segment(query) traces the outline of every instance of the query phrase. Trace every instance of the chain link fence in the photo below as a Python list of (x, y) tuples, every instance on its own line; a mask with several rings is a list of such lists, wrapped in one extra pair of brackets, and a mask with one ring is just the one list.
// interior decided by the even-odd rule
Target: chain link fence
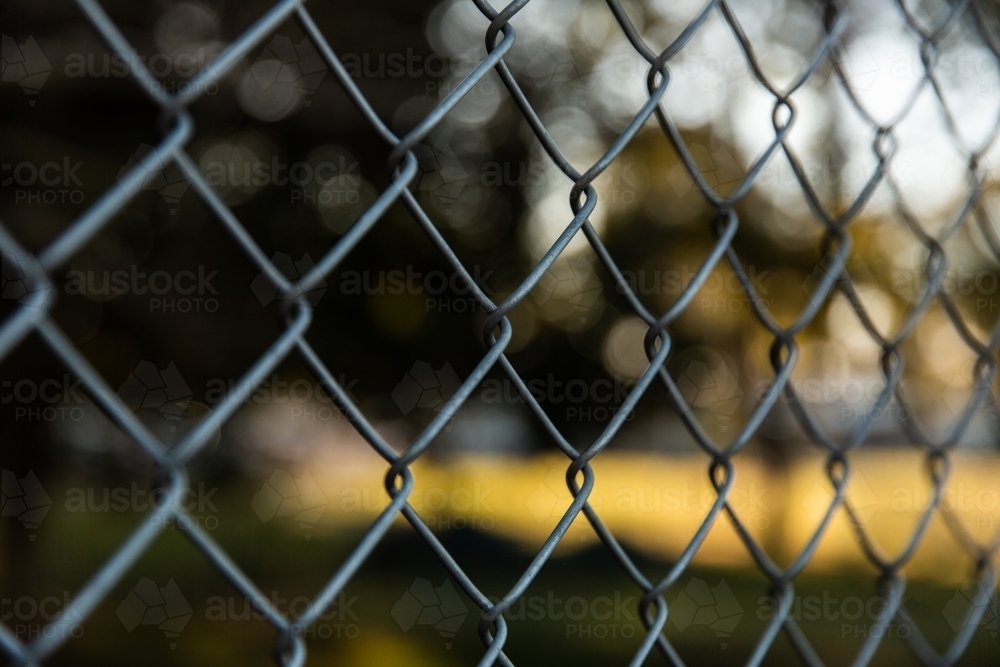
[[(506, 619), (580, 516), (586, 520), (616, 562), (642, 592), (637, 611), (646, 631), (629, 664), (684, 663), (664, 631), (669, 616), (684, 602), (666, 602), (716, 522), (731, 521), (751, 562), (766, 579), (775, 610), (746, 664), (762, 665), (782, 632), (805, 665), (825, 665), (793, 614), (796, 578), (806, 569), (837, 513), (847, 512), (857, 544), (875, 571), (879, 593), (886, 602), (852, 664), (871, 665), (890, 625), (907, 627), (906, 643), (923, 665), (953, 664), (960, 659), (996, 594), (999, 535), (982, 543), (944, 502), (953, 450), (977, 415), (991, 408), (1000, 342), (1000, 318), (985, 336), (968, 322), (945, 285), (949, 267), (948, 243), (958, 232), (979, 234), (985, 251), (1000, 263), (1000, 224), (984, 193), (989, 184), (984, 164), (1000, 130), (999, 113), (980, 142), (969, 143), (942, 91), (938, 46), (948, 31), (961, 24), (1000, 63), (996, 5), (966, 1), (943, 2), (928, 25), (902, 1), (893, 10), (919, 51), (921, 75), (894, 117), (879, 120), (854, 91), (859, 82), (843, 44), (850, 7), (836, 0), (815, 3), (823, 35), (794, 77), (781, 86), (769, 79), (729, 2), (708, 1), (669, 43), (650, 44), (619, 1), (608, 0), (606, 11), (646, 67), (646, 101), (600, 157), (580, 170), (567, 158), (507, 63), (517, 41), (517, 16), (530, 2), (517, 0), (499, 9), (482, 0), (470, 0), (488, 21), (485, 57), (409, 131), (400, 137), (376, 112), (301, 0), (280, 1), (177, 90), (169, 92), (136, 54), (120, 28), (95, 0), (77, 0), (78, 7), (118, 57), (129, 64), (129, 77), (158, 109), (164, 139), (134, 156), (117, 181), (44, 250), (31, 255), (6, 228), (0, 228), (4, 258), (4, 296), (19, 303), (0, 328), (0, 357), (13, 356), (28, 335), (38, 335), (107, 414), (155, 464), (155, 483), (167, 500), (155, 507), (49, 624), (55, 630), (26, 643), (0, 623), (0, 645), (15, 665), (40, 665), (72, 636), (71, 628), (85, 621), (172, 522), (275, 629), (274, 662), (288, 666), (307, 663), (305, 634), (327, 611), (402, 515), (452, 576), (429, 592), (416, 582), (411, 595), (446, 606), (459, 589), (480, 608), (481, 665), (514, 664), (503, 651), (511, 631)], [(169, 203), (191, 188), (261, 273), (253, 288), (261, 302), (281, 300), (286, 314), (283, 332), (227, 394), (175, 446), (168, 446), (141, 421), (50, 316), (56, 296), (52, 277), (144, 190), (156, 189)], [(208, 532), (189, 516), (183, 499), (190, 493), (186, 468), (285, 358), (300, 354), (319, 383), (388, 467), (383, 483), (390, 502), (308, 605), (294, 616), (277, 607)], [(296, 89), (310, 96), (326, 69), (391, 150), (385, 168), (391, 183), (351, 219), (337, 243), (315, 262), (267, 256), (186, 150), (196, 130), (188, 109), (243, 61), (266, 47), (297, 66)], [(433, 421), (399, 454), (357, 406), (350, 391), (306, 340), (317, 299), (328, 278), (376, 226), (393, 204), (405, 206), (486, 317), (480, 333), (485, 353), (464, 379), (448, 368), (416, 367), (392, 396), (404, 412), (418, 404), (422, 388), (440, 388)], [(502, 372), (566, 458), (563, 480), (573, 499), (525, 570), (498, 600), (467, 574), (410, 501), (416, 482), (411, 466), (430, 449), (493, 368)], [(418, 197), (421, 188), (437, 191), (463, 177), (447, 170), (448, 151), (436, 150), (441, 183), (426, 184), (426, 139), (477, 85), (494, 72), (530, 130), (530, 138), (572, 185), (562, 208), (558, 234), (519, 285), (497, 304), (453, 249)], [(505, 353), (517, 331), (508, 316), (525, 299), (559, 289), (551, 270), (569, 246), (585, 240), (642, 326), (644, 369), (596, 438), (580, 447), (561, 432)], [(591, 462), (612, 443), (649, 387), (660, 384), (702, 452), (715, 497), (686, 548), (662, 577), (647, 573), (603, 521), (591, 500), (596, 481)], [(655, 124), (684, 165), (676, 183), (690, 182), (714, 210), (709, 225), (714, 241), (664, 313), (649, 310), (591, 221), (601, 195), (595, 186), (642, 129)], [(723, 263), (733, 271), (741, 298), (772, 338), (769, 360), (773, 373), (746, 420), (719, 443), (698, 418), (690, 380), (667, 372), (674, 346), (672, 327)], [(762, 152), (743, 173), (724, 150), (689, 145), (663, 102), (672, 84), (672, 65), (709, 20), (723, 19), (756, 81), (771, 94), (773, 133)], [(737, 469), (734, 457), (749, 444), (779, 401), (788, 404), (804, 437), (826, 458), (825, 473), (834, 492), (809, 538), (792, 562), (780, 566), (756, 538), (732, 498)], [(822, 230), (821, 256), (806, 304), (791, 317), (775, 314), (737, 248), (741, 217), (737, 209), (771, 162), (785, 157), (813, 222)], [(833, 436), (790, 379), (800, 355), (799, 336), (838, 294), (844, 298), (876, 346), (884, 384), (849, 432)], [(893, 405), (914, 415), (901, 423), (909, 443), (923, 453), (931, 494), (908, 538), (896, 552), (887, 554), (848, 494), (853, 455), (868, 442), (882, 411)], [(830, 208), (788, 138), (800, 114), (792, 95), (817, 81), (821, 87), (839, 87), (869, 131), (874, 168), (844, 204)], [(879, 327), (851, 265), (852, 228), (877, 192), (887, 196), (894, 219), (926, 250), (921, 280), (913, 305), (892, 334)], [(893, 170), (897, 128), (925, 95), (934, 96), (968, 176), (960, 204), (932, 233), (907, 203)], [(901, 382), (906, 364), (902, 349), (932, 305), (940, 307), (975, 360), (969, 371), (975, 389), (943, 435), (926, 427)], [(936, 652), (908, 612), (906, 570), (935, 518), (943, 519), (976, 576), (970, 614), (944, 652)], [(4, 38), (4, 81), (15, 82), (28, 94), (36, 93), (48, 75), (36, 44)], [(312, 47), (270, 41), (277, 27), (296, 20)], [(144, 599), (143, 585), (168, 601), (173, 593), (141, 579), (134, 594)], [(16, 485), (31, 485), (4, 475), (5, 515)], [(161, 382), (172, 393), (168, 367)], [(587, 288), (577, 298), (586, 307)]]

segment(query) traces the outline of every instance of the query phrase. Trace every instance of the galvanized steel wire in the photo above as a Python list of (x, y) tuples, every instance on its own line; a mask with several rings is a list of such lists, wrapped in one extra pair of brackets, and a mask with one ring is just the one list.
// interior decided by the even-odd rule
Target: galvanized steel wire
[[(1000, 130), (1000, 116), (982, 145), (965, 147), (934, 70), (940, 36), (957, 21), (969, 21), (998, 62), (1000, 50), (977, 3), (953, 1), (931, 29), (920, 24), (900, 0), (897, 8), (921, 51), (923, 79), (894, 120), (878, 123), (853, 91), (840, 59), (848, 8), (838, 0), (822, 1), (824, 36), (790, 84), (780, 89), (767, 78), (732, 8), (722, 0), (709, 1), (672, 43), (659, 50), (646, 43), (617, 0), (607, 0), (611, 15), (639, 56), (648, 63), (647, 100), (599, 160), (580, 173), (564, 156), (504, 59), (518, 37), (510, 21), (530, 0), (516, 0), (499, 10), (484, 0), (471, 0), (491, 23), (484, 36), (488, 54), (436, 108), (403, 137), (395, 135), (363, 96), (301, 0), (282, 0), (205, 67), (182, 92), (169, 95), (144, 66), (126, 38), (96, 0), (76, 0), (81, 10), (115, 53), (132, 63), (133, 81), (160, 108), (167, 131), (158, 146), (35, 258), (1, 225), (0, 249), (19, 259), (32, 293), (0, 327), (0, 358), (13, 354), (24, 337), (36, 332), (86, 388), (91, 397), (156, 464), (157, 485), (167, 490), (167, 502), (156, 508), (77, 593), (51, 626), (64, 629), (85, 621), (171, 520), (276, 630), (274, 661), (294, 667), (306, 663), (305, 631), (329, 607), (402, 514), (482, 613), (478, 630), (484, 649), (479, 665), (514, 664), (503, 652), (510, 631), (502, 615), (523, 595), (580, 513), (643, 594), (638, 608), (647, 633), (630, 664), (639, 666), (655, 651), (675, 665), (684, 664), (663, 630), (670, 611), (665, 595), (685, 573), (713, 525), (727, 515), (755, 565), (768, 579), (777, 610), (746, 664), (759, 665), (782, 630), (807, 666), (824, 664), (791, 614), (796, 578), (806, 568), (837, 511), (846, 511), (865, 556), (880, 574), (877, 583), (886, 604), (853, 664), (868, 665), (892, 622), (909, 627), (906, 641), (919, 660), (928, 665), (951, 664), (961, 657), (996, 587), (999, 538), (981, 544), (941, 502), (950, 470), (950, 454), (978, 410), (985, 407), (997, 368), (1000, 320), (986, 340), (977, 339), (943, 285), (949, 261), (943, 245), (963, 226), (978, 226), (993, 257), (1000, 261), (999, 226), (982, 203), (984, 181), (979, 165)], [(173, 161), (234, 240), (287, 301), (285, 330), (220, 403), (174, 447), (168, 448), (138, 420), (50, 317), (55, 298), (51, 276), (112, 221), (140, 190), (144, 176), (160, 158)], [(388, 465), (384, 486), (392, 499), (304, 612), (295, 618), (283, 614), (197, 521), (187, 521), (180, 500), (187, 486), (185, 467), (280, 362), (296, 351), (359, 432)], [(386, 166), (391, 182), (331, 250), (300, 280), (286, 280), (203, 176), (185, 149), (195, 130), (187, 108), (289, 19), (298, 21), (345, 92), (391, 150)], [(487, 315), (481, 337), (487, 352), (433, 420), (399, 455), (364, 416), (306, 339), (313, 311), (305, 295), (334, 270), (397, 201), (402, 203), (461, 278)], [(467, 575), (408, 501), (415, 482), (410, 465), (424, 454), (491, 369), (499, 366), (567, 459), (566, 482), (574, 499), (516, 583), (495, 602)], [(489, 72), (495, 71), (549, 159), (573, 182), (564, 231), (513, 292), (499, 304), (489, 300), (411, 192), (419, 167), (412, 151)], [(635, 314), (646, 323), (645, 350), (650, 364), (598, 438), (582, 449), (572, 445), (548, 417), (504, 353), (513, 335), (508, 313), (527, 296), (570, 243), (582, 233)], [(881, 410), (893, 402), (911, 409), (900, 386), (905, 360), (901, 348), (934, 302), (939, 304), (976, 358), (974, 396), (943, 438), (934, 439), (916, 418), (902, 422), (908, 440), (924, 453), (933, 494), (905, 545), (897, 554), (885, 554), (846, 497), (853, 453), (865, 443)], [(666, 574), (655, 577), (640, 568), (587, 501), (596, 481), (590, 462), (608, 446), (646, 390), (661, 382), (681, 419), (706, 456), (708, 476), (718, 495), (690, 543)], [(662, 314), (643, 306), (589, 220), (599, 197), (594, 182), (646, 125), (656, 123), (713, 209), (714, 245), (672, 306)], [(709, 186), (662, 101), (671, 83), (671, 61), (714, 13), (729, 26), (756, 80), (773, 96), (773, 139), (728, 197)], [(773, 337), (769, 360), (775, 374), (743, 427), (726, 444), (714, 441), (698, 421), (664, 365), (673, 348), (670, 326), (684, 313), (713, 270), (724, 261), (733, 269), (757, 320)], [(736, 473), (734, 456), (748, 444), (776, 403), (786, 398), (806, 437), (826, 455), (826, 474), (835, 492), (822, 520), (799, 554), (785, 567), (778, 565), (752, 535), (729, 499)], [(733, 243), (741, 224), (734, 206), (746, 196), (766, 165), (781, 152), (787, 158), (823, 236), (824, 272), (805, 306), (788, 327), (780, 325), (758, 293)], [(872, 407), (845, 440), (834, 441), (788, 380), (800, 354), (796, 338), (839, 291), (878, 346), (885, 385)], [(798, 112), (790, 96), (827, 66), (854, 108), (872, 129), (871, 150), (878, 164), (855, 200), (837, 215), (824, 206), (787, 138)], [(893, 337), (878, 332), (858, 295), (846, 262), (852, 250), (851, 226), (879, 186), (894, 194), (895, 213), (927, 251), (924, 289)], [(907, 207), (890, 168), (896, 146), (894, 131), (926, 89), (931, 89), (968, 166), (969, 194), (950, 222), (936, 235), (928, 234)], [(936, 654), (906, 610), (904, 568), (916, 552), (933, 517), (940, 514), (974, 565), (980, 585), (971, 617), (943, 654)], [(41, 665), (71, 634), (45, 631), (26, 644), (0, 623), (0, 645), (17, 665)]]

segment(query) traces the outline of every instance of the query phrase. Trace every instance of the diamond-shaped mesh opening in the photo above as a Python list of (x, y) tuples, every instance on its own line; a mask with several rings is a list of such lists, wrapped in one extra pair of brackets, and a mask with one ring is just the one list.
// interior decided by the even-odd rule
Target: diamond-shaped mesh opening
[[(751, 665), (796, 654), (806, 664), (854, 659), (860, 664), (978, 660), (996, 631), (997, 490), (984, 471), (995, 470), (998, 246), (994, 184), (997, 50), (992, 9), (977, 2), (865, 7), (860, 3), (798, 3), (789, 11), (716, 3), (701, 8), (584, 3), (580, 8), (537, 0), (498, 11), (484, 3), (446, 2), (426, 22), (430, 56), (405, 46), (423, 17), (395, 6), (384, 32), (356, 30), (380, 11), (363, 7), (319, 18), (292, 0), (229, 18), (201, 4), (167, 7), (139, 38), (121, 10), (79, 0), (83, 29), (99, 33), (111, 50), (92, 53), (130, 63), (123, 81), (94, 84), (100, 96), (127, 82), (148, 99), (142, 117), (163, 135), (138, 147), (84, 209), (43, 209), (51, 190), (20, 193), (57, 167), (15, 158), (0, 237), (4, 260), (0, 357), (18, 359), (40, 340), (89, 394), (91, 440), (144, 454), (160, 504), (126, 522), (83, 588), (57, 599), (58, 612), (0, 626), (0, 646), (17, 665), (65, 659), (78, 625), (114, 611), (128, 635), (124, 650), (150, 646), (142, 631), (174, 650), (193, 615), (217, 603), (185, 597), (205, 571), (226, 581), (274, 629), (274, 662), (294, 666), (316, 658), (430, 662), (461, 654), (484, 665), (527, 663), (546, 632), (566, 632), (559, 660), (682, 664), (697, 645)], [(197, 318), (167, 327), (145, 317), (130, 337), (101, 334), (100, 318), (128, 320), (136, 299), (105, 305), (102, 286), (168, 231), (180, 243), (149, 267), (187, 299), (191, 268), (202, 252), (238, 254), (241, 317), (215, 330)], [(55, 67), (33, 35), (3, 36), (3, 82), (35, 108)], [(3, 514), (36, 538), (52, 500), (25, 458), (3, 469)], [(242, 467), (254, 469), (253, 496), (218, 533), (194, 495)], [(303, 148), (282, 164), (295, 187), (276, 195), (274, 135), (291, 126)], [(876, 598), (848, 598), (838, 574), (850, 566), (876, 572)], [(928, 613), (909, 577), (935, 578), (956, 596)], [(357, 128), (350, 147), (323, 136), (332, 121)], [(615, 580), (572, 595), (599, 563)], [(623, 643), (608, 642), (607, 605), (628, 620), (613, 627)], [(14, 378), (9, 395), (17, 398), (45, 380)], [(429, 304), (431, 263), (448, 287)], [(480, 348), (450, 336), (471, 323)], [(327, 644), (333, 616), (348, 643)], [(545, 455), (514, 458), (521, 440)], [(364, 623), (343, 607), (363, 597)], [(675, 451), (672, 459), (643, 457), (643, 448)], [(169, 351), (200, 367), (187, 377)], [(840, 624), (840, 646), (824, 635)], [(520, 610), (537, 623), (522, 631)]]

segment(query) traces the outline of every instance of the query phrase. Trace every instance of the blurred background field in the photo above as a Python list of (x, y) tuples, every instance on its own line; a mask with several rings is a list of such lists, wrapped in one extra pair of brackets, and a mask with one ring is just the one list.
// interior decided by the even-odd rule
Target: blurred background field
[[(167, 169), (56, 275), (55, 319), (98, 372), (165, 442), (175, 442), (226, 396), (286, 325), (279, 300), (185, 180)], [(190, 512), (267, 594), (292, 612), (318, 592), (386, 504), (385, 464), (358, 435), (293, 352), (190, 466)], [(388, 151), (291, 20), (191, 108), (196, 130), (188, 152), (263, 250), (293, 279), (316, 263), (389, 183), (384, 167)], [(37, 633), (150, 512), (151, 462), (96, 406), (40, 339), (33, 336), (0, 362), (4, 515), (0, 525), (1, 620), (22, 640)], [(890, 173), (848, 228), (854, 244), (847, 266), (875, 330), (891, 337), (920, 303), (930, 257), (913, 224), (934, 236), (961, 222), (942, 247), (949, 261), (943, 287), (972, 337), (988, 342), (1000, 322), (1000, 174), (997, 141), (978, 163), (980, 217), (961, 214), (970, 194), (965, 148), (987, 140), (1000, 113), (999, 63), (969, 21), (959, 20), (941, 35), (936, 70), (956, 127), (950, 129), (928, 85), (896, 129)], [(5, 69), (30, 60), (33, 78), (5, 74), (0, 105), (3, 175), (0, 221), (32, 253), (50, 244), (164, 134), (157, 113), (72, 2), (11, 2), (1, 7)], [(423, 429), (482, 357), (482, 312), (405, 208), (396, 204), (311, 297), (315, 310), (307, 340), (387, 441), (400, 452)], [(563, 457), (503, 374), (494, 369), (415, 466), (414, 507), (482, 590), (499, 598), (512, 586), (570, 503)], [(416, 150), (421, 169), (412, 190), (459, 257), (494, 303), (510, 295), (570, 220), (569, 182), (547, 159), (498, 77), (491, 73)], [(600, 435), (648, 364), (641, 345), (646, 330), (584, 239), (578, 238), (514, 312), (508, 356), (554, 424), (581, 450)], [(174, 527), (169, 527), (48, 665), (269, 664), (274, 632)], [(473, 665), (482, 654), (476, 606), (449, 583), (444, 567), (401, 518), (308, 639), (311, 665)], [(603, 2), (534, 0), (511, 21), (519, 38), (506, 60), (560, 147), (578, 168), (596, 160), (646, 100), (646, 71)], [(908, 428), (917, 422), (938, 439), (961, 417), (975, 385), (975, 355), (937, 300), (898, 349), (906, 361), (899, 398), (884, 407), (853, 462), (849, 498), (867, 529), (890, 554), (904, 547), (932, 496), (931, 468)], [(469, 1), (310, 3), (309, 10), (374, 110), (400, 135), (416, 124), (485, 56), (487, 21)], [(654, 384), (611, 444), (595, 461), (594, 509), (650, 576), (664, 576), (716, 501), (708, 463), (660, 386)], [(595, 184), (600, 202), (591, 220), (645, 307), (658, 314), (672, 306), (712, 248), (712, 209), (655, 123), (651, 121)], [(635, 611), (641, 594), (580, 516), (511, 617), (507, 653), (517, 665), (626, 664), (645, 635)], [(980, 544), (995, 544), (1000, 530), (1000, 439), (995, 376), (987, 400), (957, 441), (942, 502), (906, 572), (906, 607), (931, 644), (941, 651), (965, 622), (976, 584), (974, 559), (956, 537), (956, 521)], [(709, 186), (731, 193), (774, 137), (773, 98), (757, 81), (717, 11), (676, 58), (664, 104)], [(708, 436), (728, 443), (746, 422), (775, 374), (767, 355), (774, 337), (758, 322), (731, 266), (722, 262), (671, 331), (675, 347), (666, 365)], [(723, 513), (683, 578), (664, 594), (672, 609), (665, 633), (688, 665), (743, 664), (766, 628), (768, 583)], [(736, 462), (732, 508), (778, 564), (788, 564), (806, 544), (833, 496), (821, 453), (781, 399)], [(778, 152), (736, 208), (741, 224), (733, 244), (758, 292), (783, 326), (795, 319), (824, 275), (823, 233), (786, 158)], [(879, 347), (844, 297), (836, 294), (803, 332), (792, 383), (824, 432), (841, 443), (860, 427), (885, 385)], [(878, 573), (866, 560), (844, 510), (839, 511), (796, 587), (799, 623), (827, 665), (847, 664), (859, 650), (881, 609)], [(875, 139), (827, 62), (792, 98), (797, 114), (788, 138), (822, 204), (837, 214), (847, 210), (876, 170)], [(165, 2), (103, 4), (168, 90), (176, 91), (269, 8), (269, 3)], [(924, 77), (920, 46), (893, 2), (853, 2), (839, 63), (855, 96), (882, 122), (892, 117)], [(823, 36), (822, 4), (803, 0), (731, 3), (768, 77), (787, 85)], [(644, 39), (663, 48), (697, 15), (700, 2), (622, 2)], [(998, 656), (996, 593), (959, 665), (988, 665)], [(874, 663), (918, 664), (893, 623)], [(797, 664), (789, 641), (780, 635), (764, 665)], [(945, 4), (927, 1), (906, 4), (927, 25), (939, 20)], [(3, 318), (19, 304), (5, 255)], [(997, 4), (976, 2), (996, 36)], [(300, 76), (293, 81), (276, 75), (294, 59)]]

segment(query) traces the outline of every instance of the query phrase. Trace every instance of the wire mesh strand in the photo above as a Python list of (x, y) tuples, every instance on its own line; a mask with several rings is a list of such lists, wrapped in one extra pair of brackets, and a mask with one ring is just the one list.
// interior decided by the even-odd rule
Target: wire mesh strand
[[(111, 19), (95, 0), (76, 0), (82, 12), (116, 54), (132, 64), (132, 78), (161, 109), (169, 128), (160, 144), (35, 259), (0, 225), (0, 249), (18, 259), (32, 292), (0, 328), (0, 359), (10, 354), (25, 337), (35, 331), (86, 388), (92, 399), (156, 462), (156, 484), (166, 490), (166, 501), (154, 510), (81, 589), (47, 630), (27, 645), (0, 623), (0, 645), (17, 665), (41, 665), (72, 633), (59, 631), (85, 621), (171, 520), (276, 630), (274, 661), (286, 667), (305, 664), (305, 632), (335, 600), (401, 514), (482, 612), (478, 631), (485, 649), (479, 665), (513, 664), (503, 651), (509, 630), (502, 615), (523, 595), (580, 513), (643, 594), (638, 607), (647, 633), (630, 664), (641, 665), (654, 650), (676, 666), (684, 663), (663, 632), (669, 610), (664, 595), (682, 577), (715, 522), (725, 513), (758, 569), (768, 578), (776, 610), (746, 664), (760, 665), (782, 629), (806, 665), (824, 664), (792, 616), (795, 578), (806, 568), (838, 509), (846, 510), (863, 553), (880, 574), (878, 585), (887, 603), (853, 662), (868, 665), (892, 622), (908, 627), (907, 642), (918, 659), (928, 665), (951, 664), (963, 655), (996, 587), (1000, 533), (988, 544), (980, 543), (942, 500), (950, 468), (949, 455), (977, 411), (985, 405), (997, 368), (1000, 320), (987, 340), (978, 340), (943, 286), (949, 260), (942, 246), (962, 227), (977, 225), (991, 254), (1000, 261), (998, 225), (982, 202), (983, 178), (979, 165), (1000, 130), (1000, 116), (982, 145), (965, 147), (934, 70), (942, 33), (966, 18), (998, 63), (1000, 52), (976, 3), (952, 1), (931, 29), (923, 27), (900, 0), (897, 10), (920, 47), (923, 76), (895, 120), (879, 124), (853, 91), (841, 64), (847, 9), (843, 1), (822, 1), (824, 35), (789, 86), (779, 89), (764, 75), (752, 46), (728, 3), (709, 1), (673, 42), (658, 52), (645, 42), (617, 0), (608, 0), (609, 11), (637, 54), (648, 63), (647, 101), (598, 161), (580, 173), (562, 153), (503, 59), (517, 39), (511, 20), (529, 1), (515, 0), (499, 11), (484, 0), (471, 0), (491, 23), (485, 35), (487, 55), (435, 109), (405, 136), (396, 136), (371, 107), (300, 0), (285, 0), (272, 8), (196, 76), (186, 90), (173, 96), (164, 91)], [(277, 288), (288, 304), (286, 329), (223, 400), (176, 446), (168, 449), (129, 410), (49, 316), (55, 299), (50, 276), (120, 213), (141, 188), (144, 174), (160, 159), (173, 161), (246, 255)], [(384, 482), (391, 500), (309, 606), (296, 618), (283, 614), (196, 521), (189, 521), (180, 500), (188, 487), (185, 466), (241, 406), (241, 400), (296, 350), (353, 425), (389, 466)], [(391, 149), (387, 164), (391, 183), (328, 253), (301, 280), (291, 281), (270, 261), (184, 151), (195, 129), (187, 108), (288, 19), (296, 19), (348, 96)], [(306, 340), (312, 309), (304, 295), (336, 268), (397, 200), (402, 202), (488, 314), (482, 333), (486, 353), (432, 422), (398, 455), (369, 422)], [(573, 500), (518, 581), (495, 603), (465, 573), (408, 501), (415, 480), (409, 466), (424, 453), (492, 368), (500, 367), (569, 462), (565, 478)], [(548, 157), (573, 183), (564, 231), (508, 298), (495, 305), (479, 287), (409, 189), (419, 169), (412, 151), (491, 70), (496, 72)], [(633, 311), (648, 327), (644, 348), (650, 363), (622, 406), (595, 440), (581, 450), (573, 446), (548, 417), (504, 353), (513, 333), (507, 314), (523, 300), (576, 236), (583, 234)], [(718, 495), (694, 536), (666, 574), (656, 579), (642, 572), (588, 502), (596, 480), (590, 463), (611, 441), (651, 384), (661, 383), (686, 427), (708, 458), (708, 476)], [(905, 362), (901, 347), (936, 301), (975, 358), (973, 397), (943, 438), (935, 441), (915, 418), (903, 423), (909, 440), (924, 451), (932, 495), (900, 553), (887, 556), (847, 499), (852, 453), (867, 440), (879, 411), (893, 401), (911, 407), (900, 383)], [(669, 310), (657, 315), (644, 307), (589, 221), (599, 198), (593, 184), (645, 125), (656, 122), (715, 213), (710, 229), (717, 240)], [(773, 97), (774, 138), (727, 197), (708, 185), (662, 101), (671, 81), (670, 63), (714, 13), (730, 28), (755, 78)], [(773, 337), (770, 359), (774, 375), (745, 424), (728, 443), (715, 443), (702, 427), (664, 366), (673, 346), (669, 326), (683, 314), (716, 266), (730, 264), (758, 321)], [(835, 492), (811, 538), (787, 567), (778, 566), (747, 529), (729, 498), (737, 471), (732, 457), (749, 443), (783, 394), (807, 437), (826, 454), (826, 474)], [(781, 326), (768, 310), (732, 244), (741, 223), (734, 207), (748, 193), (767, 164), (781, 152), (787, 158), (816, 222), (823, 227), (824, 274), (790, 326)], [(842, 443), (828, 435), (788, 380), (800, 354), (796, 338), (839, 291), (878, 346), (885, 386), (866, 415)], [(825, 208), (787, 138), (798, 113), (790, 97), (827, 65), (852, 106), (872, 129), (876, 168), (855, 199), (838, 214)], [(896, 216), (927, 252), (924, 288), (894, 337), (880, 334), (859, 297), (847, 264), (853, 244), (848, 229), (880, 186), (892, 193)], [(905, 204), (890, 169), (896, 146), (894, 131), (927, 88), (936, 97), (955, 145), (961, 149), (968, 168), (969, 194), (954, 218), (936, 235), (928, 234)], [(904, 567), (914, 556), (932, 518), (939, 514), (976, 567), (979, 593), (970, 618), (943, 654), (935, 653), (906, 610)]]

